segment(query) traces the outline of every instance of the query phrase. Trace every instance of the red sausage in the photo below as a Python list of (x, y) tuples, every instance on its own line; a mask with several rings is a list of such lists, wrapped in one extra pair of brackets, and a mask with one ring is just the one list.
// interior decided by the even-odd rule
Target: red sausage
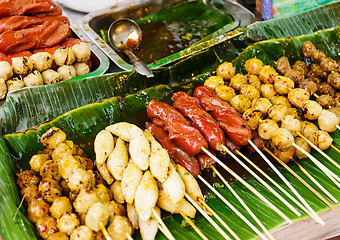
[(225, 136), (223, 132), (219, 127), (215, 119), (199, 105), (199, 100), (196, 98), (191, 96), (184, 92), (177, 92), (173, 94), (172, 98), (174, 102), (173, 106), (178, 110), (186, 117), (187, 117), (192, 121), (194, 125), (203, 135), (208, 142), (210, 147), (211, 148), (218, 151), (221, 150), (221, 145), (225, 144)]
[(169, 136), (171, 140), (173, 140), (175, 144), (181, 148), (186, 152), (191, 155), (196, 155), (201, 152), (201, 147), (208, 148), (208, 144), (200, 132), (195, 128), (190, 125), (189, 121), (185, 119), (183, 115), (170, 105), (156, 100), (151, 100), (147, 106), (147, 113), (149, 118), (153, 119), (153, 122), (163, 128), (164, 130), (169, 132)]
[(178, 164), (182, 166), (188, 170), (194, 177), (196, 177), (201, 174), (200, 173), (200, 166), (197, 160), (191, 155), (185, 152), (180, 148), (173, 143), (166, 132), (160, 127), (152, 123), (146, 123), (146, 128), (161, 144), (167, 151), (171, 158)]
[(213, 97), (215, 93), (212, 89), (204, 86), (201, 86), (195, 89), (194, 96), (198, 97), (201, 104), (217, 121), (219, 125), (231, 140), (237, 145), (243, 146), (248, 144), (248, 140), (251, 140), (251, 136), (252, 136), (250, 128), (235, 109), (231, 107), (228, 103), (217, 97)]
[(9, 16), (11, 17), (7, 17), (0, 19), (0, 33), (7, 31), (13, 31), (23, 29), (34, 25), (38, 25), (43, 23), (43, 21), (41, 18), (30, 16)]
[[(201, 153), (196, 156), (196, 157), (198, 160), (200, 164), (200, 166), (202, 170), (212, 165), (215, 166), (216, 163), (214, 159), (213, 159), (208, 155), (205, 153)], [(209, 150), (215, 157), (216, 155), (214, 154), (216, 153), (211, 150)]]

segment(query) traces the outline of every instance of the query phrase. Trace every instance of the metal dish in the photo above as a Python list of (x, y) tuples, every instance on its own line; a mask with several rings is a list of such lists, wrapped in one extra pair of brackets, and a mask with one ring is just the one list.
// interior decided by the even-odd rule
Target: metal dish
[[(107, 29), (108, 27), (113, 21), (123, 17), (135, 20), (145, 17), (181, 1), (175, 0), (144, 0), (128, 4), (117, 5), (85, 15), (81, 22), (80, 26), (93, 42), (119, 67), (125, 70), (133, 70), (133, 66), (116, 53), (113, 48), (106, 43), (101, 37), (100, 30), (103, 29)], [(161, 59), (158, 59), (147, 66), (151, 68), (156, 68), (173, 62), (208, 48), (216, 44), (220, 43), (243, 33), (243, 31), (234, 30), (238, 27), (244, 27), (256, 20), (253, 14), (241, 5), (236, 2), (229, 0), (207, 0), (203, 2), (209, 7), (217, 9), (222, 13), (232, 16), (234, 23), (222, 28), (218, 30), (220, 35), (216, 38), (204, 39), (204, 41), (187, 48), (181, 51)]]

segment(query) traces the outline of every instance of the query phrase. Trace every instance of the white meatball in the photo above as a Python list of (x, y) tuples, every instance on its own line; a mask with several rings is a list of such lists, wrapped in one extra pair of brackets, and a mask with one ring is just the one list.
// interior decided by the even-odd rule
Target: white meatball
[(33, 61), (29, 58), (25, 56), (21, 57), (18, 57), (12, 58), (12, 67), (15, 74), (22, 75), (26, 75), (32, 71), (33, 69)]
[(99, 202), (99, 200), (96, 194), (92, 191), (88, 189), (81, 189), (73, 204), (75, 209), (78, 213), (85, 214), (91, 206), (92, 205), (97, 202)]
[(36, 70), (35, 71), (29, 74), (25, 77), (23, 79), (24, 83), (26, 87), (39, 86), (44, 84), (43, 78), (40, 72)]
[(307, 100), (303, 105), (302, 109), (304, 113), (304, 117), (308, 119), (309, 120), (314, 120), (318, 119), (321, 114), (323, 109), (321, 105), (315, 101), (309, 100)]
[(49, 210), (52, 217), (59, 219), (63, 214), (72, 212), (72, 205), (70, 201), (67, 197), (63, 196), (61, 196), (54, 200)]
[(340, 122), (340, 118), (335, 114), (332, 112), (328, 110), (323, 110), (319, 118), (318, 119), (318, 124), (320, 129), (329, 132), (333, 132), (338, 128), (335, 126), (338, 126)]
[(86, 43), (82, 42), (77, 44), (76, 44), (71, 47), (75, 55), (75, 58), (76, 62), (85, 62), (90, 58), (91, 54), (91, 50), (89, 46)]
[[(310, 153), (311, 150), (309, 145), (307, 141), (305, 139), (298, 137), (295, 140), (295, 144), (307, 152)], [(308, 157), (302, 152), (296, 148), (295, 149), (295, 156), (300, 159), (303, 159)]]
[(275, 85), (271, 84), (267, 83), (268, 84), (262, 84), (260, 88), (260, 90), (261, 96), (270, 100), (274, 97), (278, 95), (275, 91), (274, 86)]
[(306, 137), (307, 138), (314, 132), (318, 130), (319, 130), (317, 126), (310, 122), (306, 121), (302, 121), (301, 124), (301, 129), (302, 135)]
[(129, 221), (125, 216), (116, 216), (113, 220), (109, 226), (107, 230), (112, 240), (123, 240), (127, 239), (126, 234), (128, 234), (131, 236), (133, 233), (133, 229), (130, 222)]
[(6, 61), (1, 61), (0, 64), (0, 78), (4, 78), (2, 79), (7, 80), (10, 79), (13, 75), (13, 69), (11, 65)]
[(312, 143), (322, 150), (324, 150), (328, 149), (331, 145), (333, 141), (332, 137), (325, 131), (319, 130), (314, 132), (313, 132), (308, 138)]
[(58, 82), (62, 80), (62, 76), (57, 72), (51, 69), (49, 69), (42, 72), (42, 76), (44, 83), (44, 84), (48, 85), (49, 84), (53, 84)]
[(62, 215), (60, 219), (57, 220), (57, 226), (59, 230), (60, 231), (66, 233), (67, 235), (71, 235), (71, 234), (80, 224), (79, 217), (74, 213), (66, 213)]
[(0, 100), (4, 99), (7, 93), (7, 87), (5, 79), (1, 78), (0, 79)]
[(76, 70), (76, 74), (77, 76), (81, 76), (89, 73), (90, 71), (90, 66), (89, 68), (88, 64), (84, 63), (76, 63), (73, 65)]
[(80, 168), (76, 168), (78, 169), (75, 169), (69, 178), (68, 185), (71, 190), (78, 190), (84, 188), (90, 188), (95, 185), (95, 180), (94, 175), (91, 170), (86, 171), (86, 170)]
[(39, 71), (42, 72), (46, 70), (51, 68), (53, 63), (53, 57), (50, 53), (44, 52), (39, 52), (29, 56), (30, 60), (32, 60), (34, 69)]
[(100, 231), (101, 227), (100, 228), (101, 223), (104, 227), (106, 225), (109, 219), (109, 212), (105, 205), (106, 204), (100, 203), (102, 202), (98, 202), (94, 204), (90, 207), (90, 208), (86, 215), (86, 220), (85, 218), (86, 226), (87, 226), (92, 230), (96, 232)]
[(286, 106), (279, 104), (278, 105), (274, 104), (269, 108), (268, 113), (269, 118), (270, 118), (275, 121), (279, 123), (281, 123), (286, 115), (287, 115), (288, 108)]
[(289, 93), (292, 88), (293, 90), (294, 86), (294, 81), (287, 77), (281, 76), (276, 76), (274, 79), (274, 87), (276, 92), (281, 95), (285, 95)]
[(279, 128), (278, 124), (273, 120), (269, 119), (265, 119), (259, 123), (258, 132), (259, 136), (263, 139), (266, 140), (271, 140), (274, 134)]
[(94, 235), (93, 231), (88, 228), (87, 226), (83, 225), (74, 230), (70, 236), (70, 240), (94, 240)]
[(269, 99), (265, 98), (258, 98), (260, 99), (255, 99), (252, 103), (252, 107), (258, 110), (260, 110), (263, 116), (267, 116), (269, 108), (273, 105), (272, 104)]
[(291, 160), (294, 156), (295, 151), (293, 146), (290, 147), (286, 149), (280, 150), (275, 147), (274, 149), (274, 153), (276, 157), (277, 157), (284, 162), (287, 163)]
[(8, 92), (10, 92), (22, 89), (25, 85), (23, 81), (17, 78), (13, 78), (9, 80), (8, 79), (6, 83)]
[(281, 127), (286, 129), (290, 131), (295, 138), (298, 134), (296, 133), (301, 133), (301, 122), (297, 119), (290, 115), (286, 115), (283, 120), (281, 126)]
[(247, 109), (251, 107), (251, 102), (246, 96), (242, 95), (236, 95), (235, 97), (231, 99), (230, 104), (235, 110), (241, 113), (242, 113)]
[(252, 130), (256, 130), (258, 128), (259, 124), (262, 119), (262, 115), (263, 116), (260, 110), (257, 110), (253, 108), (249, 108), (243, 113), (242, 117), (246, 122), (250, 128)]
[(289, 100), (291, 104), (299, 108), (302, 108), (304, 103), (308, 100), (309, 100), (310, 96), (309, 92), (307, 90), (299, 88), (294, 88), (296, 89), (292, 89), (288, 94), (288, 100)]
[(73, 50), (67, 47), (61, 47), (55, 51), (53, 57), (54, 55), (54, 60), (56, 64), (56, 65), (61, 66), (66, 65), (70, 65), (74, 63), (75, 59), (75, 54)]
[(241, 95), (245, 95), (250, 101), (253, 101), (255, 99), (260, 98), (260, 93), (259, 91), (255, 86), (251, 85), (242, 85), (240, 89), (240, 93)]
[(63, 81), (64, 80), (68, 80), (73, 78), (77, 76), (77, 73), (75, 68), (71, 65), (66, 65), (59, 67), (57, 71), (61, 76)]
[(294, 142), (294, 138), (292, 134), (291, 134), (289, 130), (283, 128), (279, 128), (274, 134), (272, 138), (272, 141), (275, 146), (280, 150), (282, 151), (290, 147), (291, 147)]

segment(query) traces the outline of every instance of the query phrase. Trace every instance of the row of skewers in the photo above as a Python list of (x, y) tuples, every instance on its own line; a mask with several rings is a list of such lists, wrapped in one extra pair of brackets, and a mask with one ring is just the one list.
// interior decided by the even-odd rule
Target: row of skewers
[[(339, 187), (339, 177), (310, 154), (310, 147), (323, 150), (329, 147), (336, 149), (332, 144), (332, 139), (327, 131), (335, 130), (339, 124), (339, 117), (327, 109), (314, 112), (314, 108), (319, 109), (315, 103), (308, 98), (313, 95), (310, 89), (299, 88), (294, 89), (295, 82), (291, 78), (279, 75), (274, 68), (264, 65), (259, 59), (250, 59), (245, 64), (248, 76), (235, 75), (235, 71), (231, 63), (224, 63), (217, 68), (217, 76), (209, 77), (203, 86), (196, 88), (192, 97), (184, 92), (173, 93), (174, 106), (154, 100), (150, 101), (147, 107), (148, 116), (153, 123), (146, 123), (147, 132), (127, 123), (115, 124), (100, 132), (95, 140), (96, 166), (104, 180), (109, 185), (116, 204), (125, 204), (131, 229), (140, 227), (143, 239), (153, 239), (159, 227), (169, 239), (174, 239), (165, 225), (161, 226), (161, 218), (153, 223), (153, 234), (143, 234), (141, 222), (151, 216), (161, 216), (156, 206), (173, 213), (179, 213), (190, 221), (187, 217), (195, 217), (194, 209), (187, 201), (186, 206), (191, 206), (192, 212), (179, 208), (178, 204), (173, 205), (169, 204), (184, 201), (184, 196), (208, 219), (225, 239), (230, 239), (223, 229), (213, 222), (207, 213), (214, 215), (236, 240), (240, 238), (203, 202), (203, 195), (190, 196), (187, 186), (183, 194), (183, 187), (178, 178), (176, 184), (164, 185), (176, 169), (185, 186), (185, 179), (190, 172), (190, 182), (197, 184), (193, 177), (197, 178), (212, 191), (254, 231), (264, 239), (273, 239), (272, 235), (213, 165), (219, 164), (249, 189), (288, 223), (293, 222), (287, 216), (216, 157), (216, 153), (221, 154), (228, 154), (240, 164), (294, 213), (301, 217), (300, 212), (281, 196), (282, 193), (317, 222), (324, 225), (323, 221), (281, 173), (262, 152), (263, 150), (269, 153), (329, 206), (339, 213), (327, 200), (284, 163), (293, 160), (307, 175), (333, 202), (338, 203), (337, 199), (332, 195), (293, 159), (294, 154), (299, 159), (308, 157)], [(202, 177), (201, 170), (209, 167), (216, 173), (260, 227), (261, 231), (245, 217), (226, 199)], [(241, 147), (257, 152), (279, 176), (295, 195), (294, 197), (258, 167), (249, 159), (241, 153)], [(138, 188), (145, 188), (146, 178), (153, 187), (153, 197), (147, 206), (141, 200), (146, 193), (137, 194)], [(235, 155), (239, 155), (280, 190), (281, 194), (275, 190), (245, 164)], [(109, 221), (93, 221), (97, 226), (96, 231), (107, 239), (112, 238), (109, 231), (97, 225), (101, 222), (106, 226)], [(81, 179), (66, 173), (65, 177), (73, 190), (79, 190), (79, 185), (71, 179)], [(305, 118), (311, 120), (318, 119), (320, 130), (312, 122), (302, 121), (298, 110), (290, 105), (304, 110)], [(98, 184), (92, 183), (91, 176), (82, 171), (88, 181), (80, 181), (87, 184), (80, 186), (91, 189)], [(279, 72), (290, 67), (283, 58), (277, 62), (285, 62), (285, 67), (277, 67)], [(191, 223), (201, 237), (207, 239), (195, 225)], [(325, 157), (339, 168), (336, 162), (325, 154)], [(177, 195), (170, 195), (171, 188), (176, 189)], [(68, 168), (77, 170), (74, 161)], [(157, 152), (155, 160), (151, 157), (153, 152)], [(125, 231), (129, 234), (124, 237), (131, 236), (133, 232)], [(61, 166), (65, 166), (61, 157)], [(66, 166), (71, 163), (66, 159)], [(277, 96), (281, 93), (288, 96)], [(309, 86), (307, 83), (299, 86)], [(242, 93), (236, 96), (236, 92)]]

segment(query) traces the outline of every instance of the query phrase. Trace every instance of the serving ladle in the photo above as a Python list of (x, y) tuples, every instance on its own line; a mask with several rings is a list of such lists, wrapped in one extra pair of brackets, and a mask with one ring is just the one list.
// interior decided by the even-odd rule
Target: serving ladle
[(133, 52), (140, 44), (142, 40), (142, 32), (140, 28), (137, 23), (130, 19), (124, 18), (115, 21), (110, 25), (108, 33), (109, 40), (111, 44), (114, 48), (123, 52), (128, 56), (132, 64), (137, 72), (148, 77), (154, 77), (154, 76), (150, 68), (148, 68), (142, 60), (136, 56)]

